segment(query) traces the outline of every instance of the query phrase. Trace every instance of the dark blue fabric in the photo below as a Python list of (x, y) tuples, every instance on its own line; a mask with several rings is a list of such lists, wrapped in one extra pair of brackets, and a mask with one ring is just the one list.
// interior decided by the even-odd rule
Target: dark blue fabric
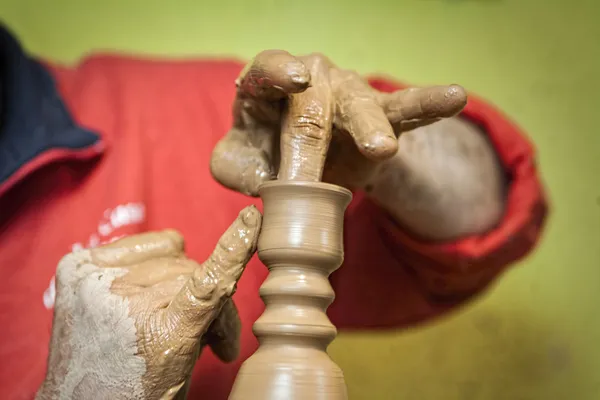
[(47, 150), (60, 148), (75, 149), (83, 149), (93, 145), (100, 140), (98, 135), (76, 125), (61, 99), (51, 75), (42, 65), (25, 54), (18, 42), (5, 26), (0, 23), (0, 88), (2, 95), (0, 103), (0, 184), (4, 182), (22, 166)]

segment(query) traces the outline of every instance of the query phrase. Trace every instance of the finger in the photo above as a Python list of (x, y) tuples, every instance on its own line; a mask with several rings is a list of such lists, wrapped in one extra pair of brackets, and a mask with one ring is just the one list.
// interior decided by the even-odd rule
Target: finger
[(434, 122), (438, 119), (452, 117), (461, 111), (467, 103), (467, 95), (465, 90), (459, 85), (451, 85), (449, 86), (435, 86), (423, 88), (412, 88), (392, 93), (380, 93), (379, 98), (381, 104), (390, 122), (395, 125), (406, 121), (415, 120), (421, 120)]
[(171, 393), (166, 393), (165, 396), (165, 400), (169, 399), (171, 397), (167, 397), (171, 395), (172, 395), (174, 400), (186, 400), (188, 397), (189, 390), (191, 386), (191, 377), (179, 386), (174, 386), (176, 387), (171, 388)]
[(182, 254), (184, 250), (184, 240), (180, 233), (173, 230), (166, 230), (159, 232), (151, 232), (129, 236), (111, 243), (97, 247), (91, 250), (91, 256), (94, 263), (99, 266), (108, 267), (124, 266), (139, 263), (150, 259), (162, 257), (174, 257)]
[(280, 120), (281, 112), (280, 102), (269, 102), (261, 101), (257, 99), (248, 97), (249, 98), (242, 99), (241, 108), (244, 111), (258, 122), (274, 126), (277, 126)]
[(203, 264), (204, 268), (210, 270), (207, 272), (218, 279), (220, 286), (227, 286), (234, 285), (241, 276), (243, 269), (256, 250), (256, 244), (261, 227), (262, 217), (256, 206), (248, 206), (243, 209), (233, 223), (221, 237), (215, 249), (208, 259)]
[(280, 50), (267, 50), (258, 54), (242, 71), (236, 83), (241, 93), (268, 101), (272, 101), (284, 98), (289, 94), (302, 92), (309, 86), (311, 78), (309, 71), (301, 61), (287, 52)]
[(257, 208), (250, 205), (240, 212), (239, 216), (220, 239), (215, 249), (206, 262), (200, 267), (196, 269), (183, 287), (174, 298), (166, 311), (169, 318), (181, 332), (189, 337), (200, 337), (217, 316), (226, 299), (230, 298), (234, 293), (236, 284), (241, 276), (246, 264), (255, 251), (262, 218)]
[(277, 141), (277, 137), (274, 131), (265, 126), (255, 126), (252, 131), (246, 131), (233, 127), (227, 135), (218, 142), (211, 155), (210, 170), (213, 177), (224, 186), (244, 194), (254, 196), (258, 196), (258, 187), (263, 183), (276, 177), (277, 162), (274, 151)]
[(130, 315), (145, 315), (156, 310), (164, 310), (170, 303), (173, 297), (174, 296), (169, 297), (161, 293), (157, 293), (153, 290), (141, 288), (124, 287), (119, 284), (115, 285), (114, 282), (111, 288), (111, 293), (127, 299), (129, 304), (129, 309)]
[(208, 344), (215, 355), (223, 362), (233, 362), (239, 355), (240, 347), (241, 322), (236, 305), (231, 298), (224, 303), (224, 304), (218, 316), (212, 323), (203, 339), (204, 342)]
[[(137, 313), (144, 313), (150, 310), (159, 310), (166, 309), (185, 284), (191, 275), (192, 270), (185, 274), (181, 274), (159, 282), (149, 287), (145, 287), (133, 285), (120, 278), (115, 279), (111, 286), (111, 293), (115, 294), (128, 299), (132, 308), (132, 314), (136, 310)], [(190, 261), (197, 268), (199, 265)]]
[(365, 187), (377, 170), (379, 163), (363, 156), (358, 149), (351, 135), (347, 132), (334, 128), (332, 135), (332, 139), (327, 156), (326, 164), (323, 176), (323, 182), (331, 183), (354, 190), (360, 189), (364, 189)]
[(349, 132), (361, 153), (369, 159), (378, 161), (387, 159), (396, 154), (398, 147), (397, 139), (391, 126), (379, 102), (375, 92), (356, 72), (333, 69), (331, 73), (336, 101), (336, 117), (334, 122), (337, 127)]
[(281, 154), (281, 160), (278, 178), (284, 180), (321, 181), (325, 158), (331, 136), (333, 105), (333, 96), (329, 79), (329, 62), (318, 55), (311, 55), (303, 58), (311, 74), (311, 87), (301, 93), (291, 95), (283, 114), (280, 144)]
[(305, 90), (310, 85), (310, 74), (303, 62), (283, 50), (268, 50), (260, 53), (245, 67), (237, 81), (238, 93), (233, 108), (234, 127), (216, 146), (211, 156), (210, 169), (214, 178), (224, 186), (247, 195), (257, 196), (259, 185), (276, 177), (278, 161), (274, 147), (279, 143), (276, 133), (279, 128), (278, 123), (280, 119), (280, 100), (292, 93), (298, 93)]
[(117, 280), (130, 285), (143, 288), (151, 287), (166, 282), (177, 280), (179, 276), (187, 277), (191, 276), (192, 272), (199, 266), (196, 262), (182, 256), (177, 258), (171, 257), (165, 257), (150, 259), (135, 265), (128, 267), (128, 273)]
[[(81, 279), (93, 272), (98, 270), (98, 268), (93, 261), (91, 257), (91, 253), (86, 250), (69, 253), (62, 257), (57, 266), (56, 275), (56, 289), (57, 293), (62, 293), (63, 288), (71, 287), (75, 287)], [(71, 290), (73, 289), (63, 289), (65, 290)]]

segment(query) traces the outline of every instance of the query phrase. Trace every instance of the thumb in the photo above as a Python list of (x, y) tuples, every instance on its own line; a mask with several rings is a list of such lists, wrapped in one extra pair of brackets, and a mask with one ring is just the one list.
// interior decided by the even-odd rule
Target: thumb
[(225, 301), (231, 297), (235, 291), (236, 285), (247, 263), (254, 253), (261, 225), (262, 218), (260, 213), (256, 207), (250, 205), (240, 212), (237, 218), (220, 239), (215, 249), (207, 261), (197, 268), (167, 308), (167, 319), (172, 327), (177, 330), (180, 337), (199, 337), (203, 335), (221, 310)]

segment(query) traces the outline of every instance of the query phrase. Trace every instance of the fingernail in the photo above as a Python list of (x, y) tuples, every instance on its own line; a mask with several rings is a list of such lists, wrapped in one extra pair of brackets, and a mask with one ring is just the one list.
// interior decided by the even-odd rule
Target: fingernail
[(382, 132), (374, 133), (370, 141), (363, 144), (364, 151), (366, 156), (372, 159), (379, 160), (384, 160), (389, 158), (395, 155), (398, 149), (398, 144), (397, 139), (386, 134)]
[(445, 97), (447, 98), (451, 98), (458, 103), (462, 103), (466, 104), (467, 99), (467, 95), (465, 90), (462, 86), (454, 84), (449, 86), (446, 92)]
[(291, 75), (291, 81), (298, 84), (303, 84), (307, 83), (308, 79), (308, 77), (295, 74), (293, 75)]
[(260, 218), (260, 214), (258, 210), (255, 206), (249, 206), (242, 210), (241, 214), (242, 220), (245, 225), (250, 228), (256, 227)]
[(177, 230), (171, 229), (167, 229), (162, 232), (174, 243), (175, 247), (183, 247), (182, 244), (184, 242), (183, 235), (179, 232)]
[(293, 84), (299, 88), (307, 87), (309, 83), (310, 79), (310, 75), (304, 64), (296, 61), (285, 64), (283, 71), (287, 74), (290, 80)]

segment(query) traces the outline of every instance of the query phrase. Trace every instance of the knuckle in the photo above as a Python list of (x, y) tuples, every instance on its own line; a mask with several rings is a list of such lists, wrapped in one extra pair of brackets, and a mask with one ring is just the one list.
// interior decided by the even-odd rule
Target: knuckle
[(222, 238), (218, 243), (211, 257), (211, 258), (216, 266), (228, 268), (230, 266), (240, 263), (247, 259), (252, 249), (253, 238), (251, 238), (248, 229), (241, 227), (228, 238)]
[(318, 52), (313, 52), (303, 57), (306, 62), (313, 65), (322, 64), (329, 67), (333, 66), (333, 64), (329, 58), (322, 53)]
[(193, 278), (189, 282), (187, 288), (192, 296), (199, 301), (203, 301), (210, 300), (216, 292), (220, 282), (219, 275), (215, 270), (216, 264), (209, 261), (208, 265), (195, 269), (193, 273)]
[(62, 257), (58, 264), (57, 269), (57, 276), (59, 275), (63, 275), (72, 269), (75, 268), (76, 263), (74, 257), (74, 253), (69, 253)]
[(304, 112), (293, 119), (292, 125), (292, 129), (296, 131), (304, 137), (310, 140), (320, 141), (325, 139), (326, 132), (327, 120), (324, 116), (322, 110), (318, 109), (309, 109)]
[(324, 126), (319, 119), (314, 118), (309, 116), (302, 116), (298, 118), (297, 122), (294, 123), (294, 127), (298, 129), (306, 130), (308, 133), (312, 133), (312, 136), (319, 136), (320, 132), (324, 131)]
[(365, 93), (357, 94), (347, 96), (343, 99), (347, 106), (350, 110), (357, 111), (362, 110), (366, 108), (367, 109), (379, 108), (374, 95), (369, 94)]
[(56, 281), (58, 286), (63, 286), (72, 284), (86, 275), (86, 271), (82, 268), (84, 264), (89, 263), (89, 259), (86, 255), (90, 253), (87, 249), (79, 252), (73, 252), (66, 255), (58, 262), (56, 273)]
[(178, 231), (174, 229), (167, 229), (162, 232), (162, 233), (168, 241), (170, 241), (174, 248), (178, 249), (179, 250), (183, 250), (185, 247), (185, 240), (182, 234)]

